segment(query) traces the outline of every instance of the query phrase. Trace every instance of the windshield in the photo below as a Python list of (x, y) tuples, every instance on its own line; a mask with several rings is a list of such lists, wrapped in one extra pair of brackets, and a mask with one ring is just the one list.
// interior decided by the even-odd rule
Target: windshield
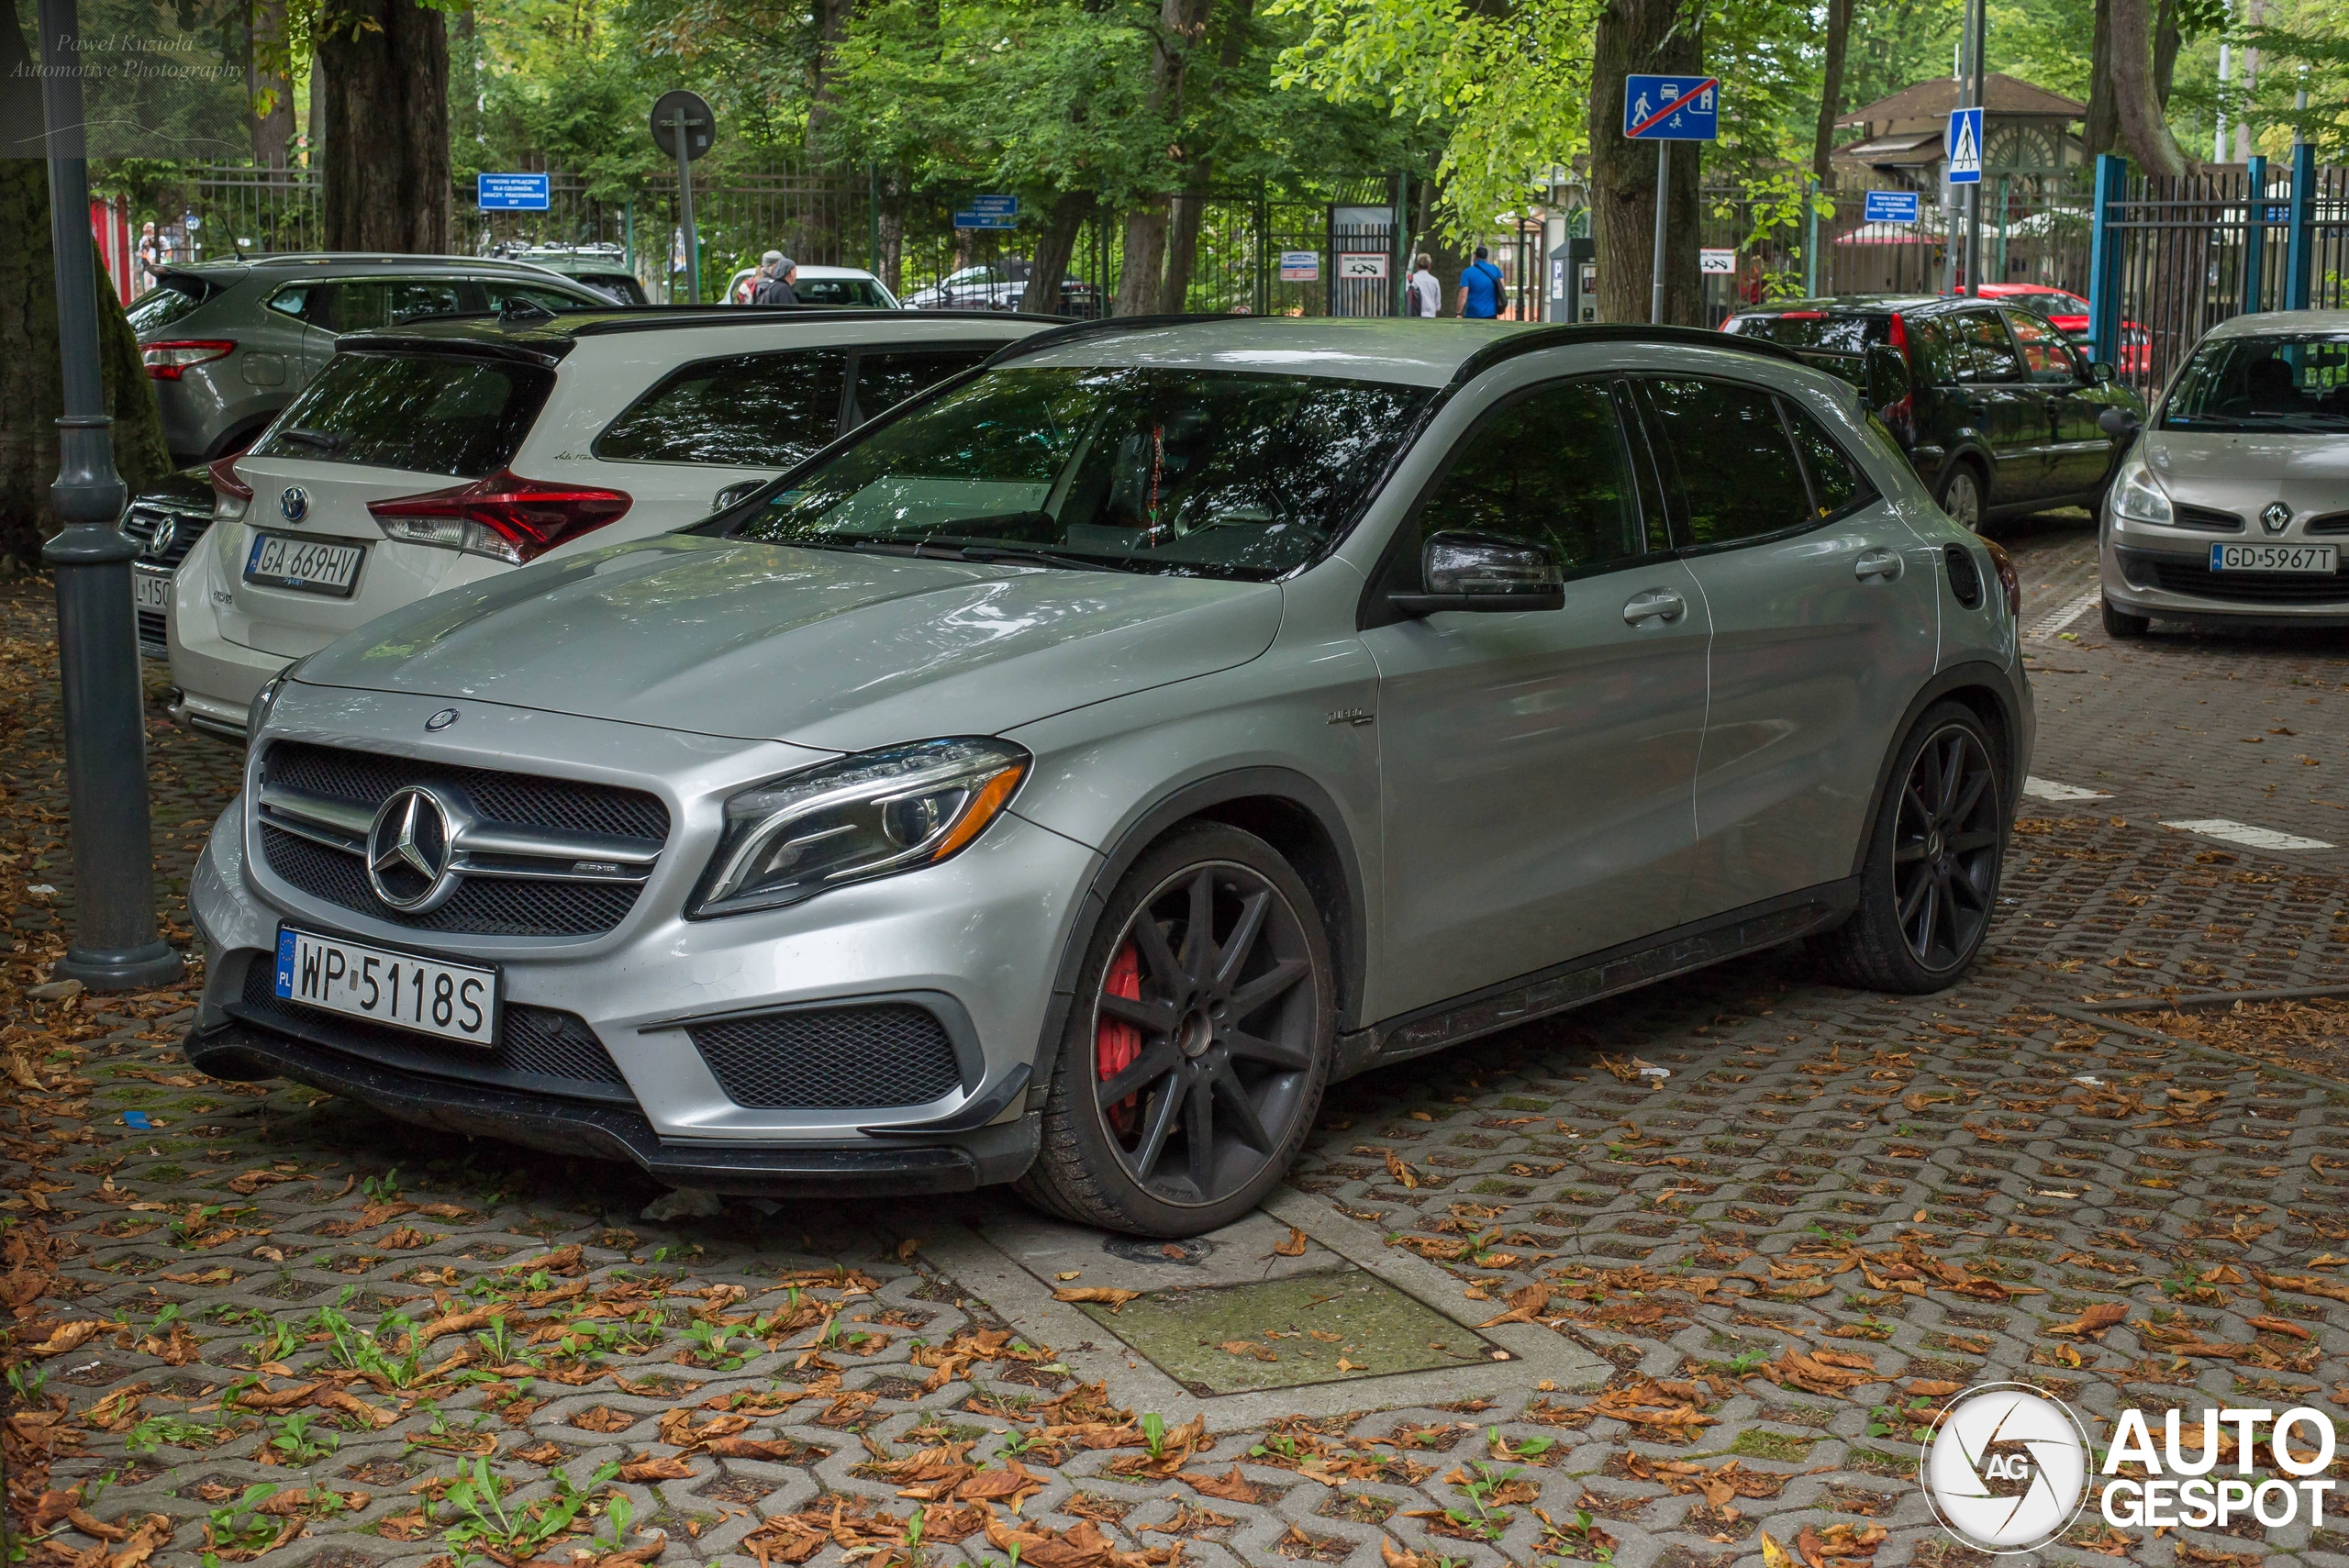
[(2349, 333), (2311, 333), (2232, 337), (2203, 342), (2189, 360), (2164, 406), (2161, 428), (2186, 430), (2243, 430), (2322, 434), (2349, 431)]
[(1049, 564), (1254, 580), (1274, 578), (1312, 559), (1352, 519), (1431, 394), (1430, 389), (1332, 379), (1161, 368), (1006, 368), (989, 372), (888, 423), (774, 495), (734, 531), (767, 542), (992, 558), (1050, 556)]

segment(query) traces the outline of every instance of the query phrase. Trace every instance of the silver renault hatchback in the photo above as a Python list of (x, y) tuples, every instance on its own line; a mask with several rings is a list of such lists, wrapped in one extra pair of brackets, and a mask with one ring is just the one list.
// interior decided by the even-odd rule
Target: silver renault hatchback
[(1941, 513), (1847, 385), (1770, 345), (1672, 328), (1148, 317), (1041, 332), (838, 441), (707, 524), (449, 590), (306, 657), (255, 699), (245, 791), (214, 830), (190, 895), (211, 965), (188, 1056), (217, 1076), (295, 1078), (426, 1125), (631, 1162), (668, 1183), (726, 1191), (947, 1191), (1007, 1181), (1061, 1215), (1145, 1235), (1211, 1229), (1258, 1202), (1293, 1158), (1328, 1083), (1723, 959), (1808, 937), (1846, 983), (1913, 993), (1949, 985), (1984, 942), (2033, 731), (2011, 567)]

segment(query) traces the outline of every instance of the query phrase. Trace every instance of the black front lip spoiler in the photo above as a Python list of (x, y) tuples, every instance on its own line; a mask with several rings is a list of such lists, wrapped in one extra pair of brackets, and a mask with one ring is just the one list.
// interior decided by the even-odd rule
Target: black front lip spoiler
[(962, 1192), (1017, 1176), (1033, 1154), (1034, 1118), (966, 1136), (969, 1142), (864, 1147), (663, 1140), (640, 1112), (616, 1106), (451, 1082), (385, 1067), (231, 1019), (209, 1030), (191, 1030), (183, 1046), (192, 1065), (212, 1076), (238, 1082), (286, 1077), (366, 1104), (404, 1121), (468, 1136), (490, 1138), (551, 1152), (627, 1162), (663, 1183), (735, 1195), (897, 1195)]

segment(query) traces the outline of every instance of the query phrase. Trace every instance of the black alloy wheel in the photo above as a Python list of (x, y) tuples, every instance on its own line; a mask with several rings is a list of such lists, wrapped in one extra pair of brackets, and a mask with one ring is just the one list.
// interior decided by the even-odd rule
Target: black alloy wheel
[(2002, 837), (1996, 774), (1987, 750), (1972, 728), (1954, 724), (1935, 731), (1917, 753), (1902, 786), (1897, 817), (1893, 857), (1896, 906), (1902, 936), (1911, 956), (1926, 970), (1945, 973), (1958, 968), (1978, 947), (1995, 901)]
[(1951, 986), (1985, 943), (1996, 908), (2007, 834), (2008, 791), (1990, 736), (1981, 717), (1960, 703), (1937, 703), (1912, 727), (1896, 751), (1859, 866), (1857, 907), (1842, 925), (1817, 940), (1814, 948), (1829, 978), (1855, 987), (1914, 995)]
[(1040, 1157), (1021, 1184), (1028, 1196), (1069, 1218), (1152, 1235), (1185, 1235), (1213, 1229), (1247, 1212), (1281, 1177), (1308, 1129), (1330, 1069), (1335, 1017), (1327, 942), (1309, 895), (1293, 870), (1259, 839), (1219, 824), (1201, 824), (1145, 854), (1122, 883), (1096, 935), (1055, 1069)]

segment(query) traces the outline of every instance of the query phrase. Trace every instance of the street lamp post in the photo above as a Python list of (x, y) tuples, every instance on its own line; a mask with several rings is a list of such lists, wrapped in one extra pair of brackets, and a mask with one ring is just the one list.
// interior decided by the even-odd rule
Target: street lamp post
[(75, 0), (39, 0), (43, 92), (62, 384), (59, 473), (51, 488), (52, 506), (63, 528), (42, 548), (56, 580), (60, 661), (76, 929), (56, 973), (95, 991), (128, 990), (172, 983), (183, 973), (181, 957), (158, 937), (154, 909), (142, 699), (129, 580), (136, 548), (116, 527), (127, 489), (114, 464), (100, 371)]

